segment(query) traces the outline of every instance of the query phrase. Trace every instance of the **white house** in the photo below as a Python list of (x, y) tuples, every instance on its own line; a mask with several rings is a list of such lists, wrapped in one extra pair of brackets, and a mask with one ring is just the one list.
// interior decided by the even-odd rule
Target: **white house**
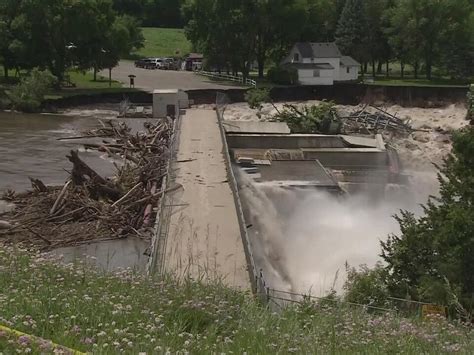
[(292, 67), (296, 69), (298, 74), (298, 80), (301, 85), (332, 85), (336, 82), (357, 80), (360, 68), (360, 64), (352, 58), (348, 56), (343, 56), (335, 43), (319, 43), (299, 42), (294, 45), (289, 54), (282, 62), (282, 66)]

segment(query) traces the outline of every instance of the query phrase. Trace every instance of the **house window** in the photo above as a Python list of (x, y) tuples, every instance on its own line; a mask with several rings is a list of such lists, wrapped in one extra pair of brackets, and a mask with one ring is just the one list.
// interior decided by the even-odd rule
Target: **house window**
[(350, 72), (350, 68), (348, 66), (346, 69), (347, 74), (351, 73)]
[(294, 53), (294, 58), (292, 59), (296, 62), (300, 61), (299, 60), (299, 53)]
[(313, 77), (320, 77), (320, 71), (319, 69), (315, 69), (314, 71), (313, 69)]

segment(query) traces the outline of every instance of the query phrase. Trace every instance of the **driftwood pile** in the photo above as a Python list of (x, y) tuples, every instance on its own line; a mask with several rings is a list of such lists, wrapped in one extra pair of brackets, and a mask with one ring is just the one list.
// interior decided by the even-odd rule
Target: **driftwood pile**
[(114, 158), (117, 171), (113, 178), (107, 179), (98, 174), (81, 159), (77, 151), (71, 151), (67, 158), (72, 164), (69, 178), (62, 187), (48, 187), (39, 180), (31, 179), (33, 190), (19, 195), (10, 190), (4, 194), (3, 199), (14, 204), (15, 210), (0, 215), (3, 225), (0, 229), (0, 241), (34, 245), (42, 249), (50, 249), (65, 246), (76, 245), (90, 241), (107, 240), (132, 236), (148, 240), (152, 235), (152, 229), (155, 216), (154, 210), (163, 192), (173, 128), (173, 122), (169, 120), (162, 120), (157, 123), (145, 123), (143, 132), (132, 134), (130, 128), (124, 123), (114, 124), (110, 121), (102, 124), (101, 128), (91, 131), (80, 137), (72, 137), (68, 139), (96, 137), (104, 138), (100, 144), (92, 143), (84, 144), (85, 148), (101, 151)]
[(343, 131), (346, 133), (361, 133), (365, 134), (386, 133), (393, 133), (403, 135), (409, 135), (413, 130), (410, 124), (410, 119), (403, 120), (381, 108), (373, 106), (371, 106), (371, 110), (368, 110), (368, 105), (364, 105), (361, 109), (351, 113), (348, 115), (339, 117), (343, 124)]

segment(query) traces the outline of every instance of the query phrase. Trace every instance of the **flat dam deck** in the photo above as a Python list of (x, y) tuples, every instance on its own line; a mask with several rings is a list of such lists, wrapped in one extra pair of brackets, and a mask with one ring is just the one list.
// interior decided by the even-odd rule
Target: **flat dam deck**
[(175, 182), (183, 186), (183, 190), (175, 195), (163, 265), (166, 271), (174, 273), (178, 276), (190, 276), (194, 278), (219, 278), (227, 285), (243, 289), (251, 289), (249, 274), (233, 196), (228, 180), (221, 136), (216, 112), (212, 110), (198, 109), (189, 109), (181, 119), (177, 156), (173, 169), (175, 173)]

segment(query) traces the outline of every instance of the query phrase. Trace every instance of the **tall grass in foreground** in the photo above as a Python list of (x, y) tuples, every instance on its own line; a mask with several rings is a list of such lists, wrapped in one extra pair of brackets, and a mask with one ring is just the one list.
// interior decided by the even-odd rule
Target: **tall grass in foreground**
[[(474, 332), (469, 326), (436, 319), (425, 321), (404, 319), (392, 314), (369, 314), (360, 309), (351, 309), (324, 303), (318, 305), (306, 304), (274, 313), (258, 303), (251, 295), (229, 289), (218, 283), (206, 284), (188, 279), (179, 283), (170, 278), (160, 281), (147, 279), (128, 270), (109, 276), (80, 263), (64, 265), (48, 256), (0, 246), (0, 324), (31, 334), (80, 351), (98, 353), (161, 353), (167, 351), (185, 353), (287, 353), (291, 352), (312, 353), (351, 353), (355, 352), (374, 353), (437, 353), (458, 351), (464, 353), (474, 353)], [(52, 353), (49, 342), (35, 343), (27, 337), (17, 337), (0, 330), (0, 352), (7, 354), (17, 352)]]

